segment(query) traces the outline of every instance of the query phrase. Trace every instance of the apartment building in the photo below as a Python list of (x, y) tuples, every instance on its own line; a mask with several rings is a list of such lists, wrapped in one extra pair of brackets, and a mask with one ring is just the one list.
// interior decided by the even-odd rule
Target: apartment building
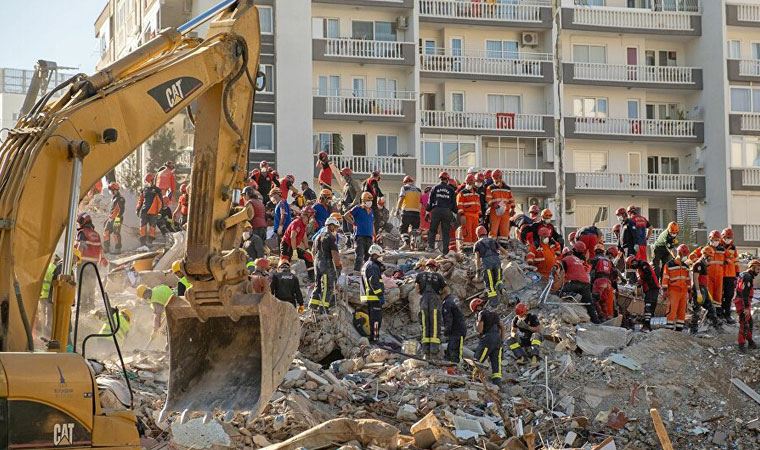
[[(0, 68), (0, 139), (4, 139), (7, 134), (7, 130), (15, 127), (17, 122), (29, 88), (36, 70), (30, 70), (10, 68)], [(49, 80), (46, 91), (42, 91), (38, 93), (38, 97), (46, 93), (53, 87), (63, 82), (72, 76), (72, 73), (66, 73), (53, 70), (49, 75)]]

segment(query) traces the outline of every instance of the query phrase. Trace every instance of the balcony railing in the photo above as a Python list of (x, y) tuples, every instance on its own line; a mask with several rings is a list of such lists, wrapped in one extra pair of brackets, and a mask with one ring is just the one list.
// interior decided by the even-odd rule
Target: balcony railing
[(760, 22), (760, 5), (743, 4), (739, 4), (737, 7), (737, 18), (739, 21), (750, 22)]
[(742, 186), (760, 186), (760, 168), (743, 168), (742, 171)]
[(755, 77), (760, 76), (760, 60), (739, 60), (739, 75), (744, 76), (750, 76)]
[(322, 39), (325, 43), (325, 56), (375, 59), (400, 60), (404, 59), (402, 48), (403, 42), (353, 39), (349, 38), (328, 38)]
[(622, 191), (659, 191), (682, 192), (696, 192), (698, 188), (695, 175), (681, 174), (650, 174), (587, 172), (576, 172), (575, 177), (575, 189)]
[(581, 25), (612, 28), (645, 29), (679, 31), (693, 31), (691, 17), (696, 13), (677, 11), (656, 11), (649, 9), (608, 7), (591, 7), (575, 6), (573, 16), (573, 23)]
[(325, 114), (367, 116), (404, 117), (403, 101), (414, 101), (417, 95), (411, 91), (371, 91), (333, 90), (326, 94), (316, 89), (314, 95), (325, 98)]
[[(502, 169), (504, 180), (511, 188), (546, 188), (545, 175), (553, 173), (551, 170), (527, 169)], [(435, 165), (421, 165), (421, 184), (435, 184), (439, 182), (438, 176), (441, 171), (446, 171), (454, 178), (460, 182), (463, 182), (466, 176), (468, 167)]]
[(419, 0), (420, 12), (421, 16), (444, 18), (517, 22), (524, 22), (541, 23), (541, 7), (550, 5), (548, 1), (536, 1), (514, 4), (478, 2), (474, 1), (448, 0)]
[(697, 137), (696, 130), (697, 121), (682, 120), (638, 119), (611, 118), (597, 118), (575, 117), (575, 134), (591, 134), (650, 137), (686, 137), (690, 138)]
[(741, 115), (741, 129), (744, 131), (760, 131), (760, 114), (754, 113), (746, 113)]
[(469, 52), (459, 55), (453, 55), (450, 49), (436, 48), (434, 52), (421, 55), (421, 70), (430, 72), (474, 74), (500, 76), (543, 77), (542, 62), (551, 61), (551, 55), (543, 53), (506, 52), (496, 57), (486, 52)]
[(620, 65), (589, 63), (574, 63), (574, 78), (588, 80), (642, 83), (683, 84), (693, 84), (693, 68), (685, 67), (646, 66), (638, 65)]
[(479, 129), (485, 130), (531, 132), (543, 132), (543, 120), (544, 116), (531, 114), (499, 113), (480, 113), (445, 111), (421, 111), (422, 119), (421, 127), (438, 128)]
[[(607, 245), (614, 245), (618, 243), (618, 240), (613, 231), (611, 227), (598, 227), (603, 234), (604, 243)], [(664, 229), (657, 228), (653, 228), (652, 233), (648, 241), (649, 244), (654, 244), (655, 241)]]
[(390, 156), (372, 156), (350, 155), (331, 155), (330, 158), (336, 167), (349, 167), (354, 173), (363, 174), (369, 174), (376, 170), (380, 171), (383, 175), (405, 175), (404, 161), (415, 158)]

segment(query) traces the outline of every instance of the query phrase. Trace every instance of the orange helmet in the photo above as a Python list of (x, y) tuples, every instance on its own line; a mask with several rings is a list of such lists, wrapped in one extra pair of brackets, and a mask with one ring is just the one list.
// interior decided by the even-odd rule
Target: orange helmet
[(151, 172), (150, 172), (145, 175), (144, 181), (149, 184), (154, 182), (155, 178), (155, 174)]
[(715, 252), (714, 248), (709, 246), (706, 246), (702, 248), (701, 252), (703, 256), (711, 257), (711, 258), (715, 256)]
[(728, 239), (732, 240), (734, 238), (734, 234), (732, 229), (730, 228), (725, 228), (722, 232), (721, 234), (723, 239)]
[(471, 299), (469, 306), (471, 312), (475, 312), (479, 310), (485, 303), (484, 299), (476, 298), (472, 300)]
[(485, 227), (481, 225), (476, 228), (476, 236), (478, 236), (479, 237), (487, 234), (487, 231)]
[(320, 192), (320, 197), (325, 197), (323, 198), (331, 199), (333, 196), (333, 194), (331, 190), (327, 189), (322, 189)]
[(465, 179), (465, 184), (466, 184), (470, 185), (475, 183), (475, 175), (473, 174), (468, 174)]
[(503, 174), (501, 170), (499, 169), (497, 169), (492, 172), (492, 178), (497, 181), (501, 180), (503, 176)]
[(689, 249), (688, 245), (684, 244), (682, 244), (678, 246), (677, 251), (677, 255), (680, 256), (688, 256), (690, 252)]
[(524, 316), (528, 312), (528, 308), (526, 304), (525, 304), (521, 302), (515, 306), (515, 311), (516, 315), (520, 316)]
[(711, 230), (708, 236), (709, 241), (710, 240), (720, 240), (721, 238), (721, 233), (717, 230)]
[(606, 254), (612, 257), (612, 258), (616, 258), (619, 254), (619, 250), (617, 247), (613, 246), (609, 248), (608, 248), (606, 252)]
[(270, 267), (270, 261), (266, 258), (259, 258), (254, 261), (254, 263), (256, 268), (260, 270), (268, 270)]
[(408, 175), (404, 177), (402, 181), (403, 184), (412, 183), (414, 183), (414, 179), (410, 176), (408, 176)]
[(342, 222), (343, 218), (343, 217), (340, 213), (336, 212), (330, 214), (330, 217), (335, 219), (340, 222)]
[(626, 216), (627, 214), (626, 209), (621, 207), (617, 209), (615, 214), (619, 217), (620, 216)]
[(340, 174), (343, 176), (348, 176), (352, 175), (352, 171), (349, 167), (345, 167), (340, 170)]
[(680, 227), (677, 223), (673, 222), (670, 222), (667, 227), (667, 229), (668, 233), (673, 234), (678, 234), (680, 231)]
[(116, 191), (120, 190), (120, 185), (116, 182), (111, 182), (108, 187), (108, 189), (112, 191)]
[(543, 219), (551, 219), (553, 216), (553, 214), (551, 210), (547, 208), (548, 209), (544, 209), (541, 211), (541, 215)]

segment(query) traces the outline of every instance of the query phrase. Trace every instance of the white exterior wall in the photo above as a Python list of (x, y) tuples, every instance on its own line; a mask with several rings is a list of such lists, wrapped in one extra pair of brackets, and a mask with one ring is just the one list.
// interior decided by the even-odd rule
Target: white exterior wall
[(368, 156), (377, 155), (377, 136), (398, 136), (398, 154), (407, 154), (413, 156), (417, 153), (413, 138), (413, 125), (410, 124), (405, 126), (401, 125), (376, 123), (365, 123), (361, 127), (357, 127), (355, 123), (331, 120), (315, 120), (313, 126), (313, 133), (337, 133), (341, 134), (343, 142), (343, 155), (354, 155), (352, 135), (366, 135), (366, 153)]
[(17, 121), (17, 117), (15, 117), (19, 112), (23, 104), (25, 98), (25, 94), (5, 93), (0, 93), (0, 128), (13, 128)]

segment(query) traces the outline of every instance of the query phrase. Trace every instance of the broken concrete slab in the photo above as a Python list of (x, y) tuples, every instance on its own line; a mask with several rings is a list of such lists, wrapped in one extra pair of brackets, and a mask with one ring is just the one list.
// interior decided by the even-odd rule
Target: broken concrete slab
[(616, 350), (627, 346), (630, 342), (633, 336), (633, 331), (624, 328), (605, 326), (601, 325), (585, 324), (586, 325), (576, 327), (576, 344), (583, 352), (591, 355), (598, 356), (603, 354), (611, 350)]
[(175, 422), (171, 426), (172, 443), (178, 448), (195, 449), (203, 449), (215, 447), (228, 448), (232, 448), (232, 441), (229, 435), (225, 430), (222, 424), (214, 419), (204, 424), (203, 417), (189, 420), (183, 424), (179, 422)]

